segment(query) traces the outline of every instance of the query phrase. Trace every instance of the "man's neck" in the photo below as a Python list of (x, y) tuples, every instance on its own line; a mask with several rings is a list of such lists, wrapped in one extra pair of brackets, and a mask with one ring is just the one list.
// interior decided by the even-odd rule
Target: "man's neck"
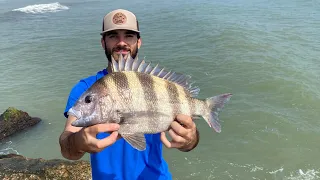
[(112, 72), (112, 67), (111, 69), (112, 64), (109, 60), (108, 62), (108, 66), (107, 69), (108, 73)]

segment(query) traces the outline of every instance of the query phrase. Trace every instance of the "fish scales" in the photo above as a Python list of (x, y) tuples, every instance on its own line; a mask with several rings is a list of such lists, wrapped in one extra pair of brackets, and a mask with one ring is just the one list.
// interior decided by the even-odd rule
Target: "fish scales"
[(187, 98), (187, 94), (185, 94), (185, 89), (180, 86), (181, 85), (175, 84), (174, 84), (176, 87), (178, 91), (178, 101), (179, 111), (175, 113), (190, 115), (190, 111), (188, 110), (190, 110), (189, 103), (188, 101), (191, 99)]
[(179, 99), (178, 96), (179, 96), (178, 94), (178, 90), (176, 86), (174, 84), (167, 81), (166, 84), (166, 88), (168, 92), (169, 96), (169, 100), (171, 105), (172, 113), (175, 113), (180, 111)]
[[(136, 73), (142, 88), (144, 94), (144, 98), (146, 102), (148, 111), (153, 112), (154, 115), (149, 117), (145, 117), (145, 121), (147, 122), (144, 128), (145, 128), (146, 132), (151, 133), (155, 133), (160, 129), (164, 129), (158, 126), (160, 126), (164, 124), (159, 124), (158, 120), (159, 121), (161, 122), (161, 118), (160, 113), (165, 113), (161, 110), (163, 110), (162, 106), (166, 103), (165, 100), (165, 95), (163, 89), (162, 91), (158, 88), (162, 88), (153, 76), (147, 74), (137, 73)], [(160, 112), (158, 113), (154, 113), (155, 112)]]
[(154, 81), (150, 75), (138, 73), (134, 73), (136, 76), (136, 78), (140, 84), (142, 88), (141, 90), (139, 89), (135, 89), (138, 91), (142, 91), (144, 96), (143, 99), (145, 102), (147, 106), (144, 110), (153, 111), (157, 111), (158, 101), (157, 94), (155, 90), (155, 86)]
[[(125, 113), (130, 113), (134, 115), (140, 116), (139, 112), (149, 112), (153, 114), (161, 114), (168, 113), (168, 109), (166, 105), (164, 105), (167, 98), (163, 95), (166, 91), (158, 84), (154, 86), (154, 79), (149, 75), (139, 73), (129, 72), (119, 72), (110, 77), (113, 78), (106, 78), (106, 86), (109, 86), (108, 82), (112, 88), (110, 92), (116, 101), (117, 97), (120, 102), (125, 102), (120, 105), (116, 106), (121, 111)], [(153, 133), (159, 130), (160, 124), (155, 120), (162, 118), (158, 116), (153, 116), (149, 117), (145, 116), (141, 116), (138, 122), (134, 121), (126, 122), (122, 122), (127, 124), (131, 124), (130, 132), (146, 132)], [(163, 108), (160, 107), (158, 112), (158, 99), (160, 99)], [(166, 129), (170, 122), (166, 121), (168, 122), (166, 126), (161, 129)], [(135, 123), (138, 126), (134, 126)]]
[(120, 124), (119, 134), (134, 148), (138, 150), (145, 150), (146, 144), (144, 134), (154, 134), (167, 130), (177, 114), (185, 114), (194, 117), (202, 116), (209, 126), (217, 132), (221, 132), (221, 127), (218, 116), (218, 112), (222, 109), (224, 105), (231, 97), (232, 93), (227, 93), (203, 99), (197, 99), (196, 97), (199, 91), (198, 87), (192, 87), (189, 82), (189, 77), (184, 75), (159, 68), (157, 64), (155, 67), (137, 58), (133, 60), (130, 56), (125, 60), (121, 55), (118, 61), (112, 60), (112, 71), (92, 85), (87, 91), (83, 93), (76, 103), (68, 112), (69, 115), (74, 115), (77, 119), (71, 125), (78, 127), (85, 127), (101, 123), (107, 123), (114, 122)]
[[(109, 92), (113, 91), (111, 90), (117, 87), (116, 86), (115, 83), (113, 79), (111, 79), (112, 82), (107, 85), (106, 81), (98, 80), (100, 81), (98, 81), (94, 84), (93, 84), (91, 88), (94, 88), (96, 86), (104, 88), (105, 91)], [(105, 111), (105, 109), (108, 109), (108, 103), (100, 103), (101, 109), (103, 111)], [(104, 119), (108, 118), (108, 117), (107, 113), (101, 113), (102, 119)], [(121, 121), (116, 121), (116, 119), (114, 119), (109, 122), (118, 123)]]
[[(172, 111), (169, 105), (169, 98), (168, 93), (165, 87), (164, 86), (164, 81), (156, 77), (141, 73), (135, 73), (137, 76), (141, 85), (144, 96), (143, 100), (144, 99), (147, 105), (147, 108), (142, 110), (143, 111), (147, 111), (153, 115), (146, 117), (145, 117), (144, 121), (149, 123), (144, 124), (146, 125), (145, 129), (149, 133), (155, 133), (159, 131), (159, 129), (164, 130), (166, 130), (171, 122), (170, 119), (170, 115), (172, 118)], [(137, 89), (138, 92), (141, 89)], [(143, 127), (141, 130), (144, 131)]]
[[(141, 118), (137, 119), (134, 119), (137, 121), (132, 123), (137, 124), (137, 126), (131, 126), (130, 131), (137, 133), (142, 132), (154, 133), (158, 127), (157, 121), (155, 119), (159, 117), (154, 115), (152, 116), (147, 116), (144, 114), (154, 114), (154, 112), (157, 112), (157, 104), (158, 102), (157, 95), (154, 89), (154, 82), (151, 76), (144, 74), (133, 72), (125, 72), (125, 73), (130, 79), (131, 84), (131, 89), (133, 96), (133, 100), (132, 102), (136, 108), (135, 107), (135, 112), (133, 114)], [(143, 106), (140, 105), (143, 104)], [(130, 123), (132, 122), (127, 122)]]
[(166, 81), (159, 80), (157, 77), (153, 76), (151, 76), (154, 82), (153, 84), (153, 88), (155, 92), (156, 97), (158, 101), (157, 103), (158, 107), (157, 107), (159, 112), (168, 114), (172, 114), (172, 108), (169, 106), (170, 102), (168, 90), (165, 86)]
[(116, 106), (118, 110), (122, 109), (120, 110), (126, 109), (126, 106), (128, 109), (132, 109), (133, 104), (132, 103), (132, 91), (130, 91), (130, 87), (128, 78), (127, 77), (124, 73), (118, 73), (114, 76), (111, 76), (115, 85), (116, 89), (115, 93), (118, 98), (115, 98), (115, 102), (116, 100), (119, 104), (121, 101), (121, 106)]

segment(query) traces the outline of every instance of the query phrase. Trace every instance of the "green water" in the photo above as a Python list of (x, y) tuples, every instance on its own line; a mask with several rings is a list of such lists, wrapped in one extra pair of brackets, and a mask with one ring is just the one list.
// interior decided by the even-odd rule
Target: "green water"
[[(58, 3), (70, 9), (64, 9), (51, 4), (52, 12), (30, 14), (32, 7), (17, 11), (12, 10), (30, 5), (53, 3), (45, 0), (40, 1), (0, 0), (0, 100), (0, 111), (3, 112), (8, 106), (13, 106), (43, 119), (41, 123), (29, 130), (13, 136), (0, 143), (0, 154), (17, 153), (30, 157), (61, 158), (58, 137), (63, 129), (65, 119), (62, 115), (70, 89), (80, 79), (93, 74), (107, 65), (100, 43), (101, 20), (105, 13), (116, 8), (125, 8), (135, 12), (139, 19), (143, 44), (139, 54), (147, 60), (159, 62), (163, 66), (191, 75), (201, 90), (199, 97), (202, 98), (228, 92), (234, 93), (233, 97), (220, 114), (222, 122), (222, 132), (218, 134), (212, 131), (204, 121), (196, 121), (197, 126), (200, 130), (201, 140), (197, 148), (189, 153), (185, 153), (172, 149), (166, 149), (164, 153), (174, 179), (272, 179), (319, 179), (320, 166), (319, 157), (319, 132), (320, 66), (319, 60), (320, 54), (320, 4), (316, 1), (252, 1), (248, 0), (236, 1), (210, 1), (206, 0), (176, 1), (148, 1), (136, 0), (128, 2), (124, 1), (83, 1), (63, 0)], [(90, 159), (87, 155), (83, 159)]]

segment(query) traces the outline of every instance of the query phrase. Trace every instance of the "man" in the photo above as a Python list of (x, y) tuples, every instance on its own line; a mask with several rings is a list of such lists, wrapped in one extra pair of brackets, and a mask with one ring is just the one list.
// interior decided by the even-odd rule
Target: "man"
[(118, 135), (117, 131), (119, 128), (119, 124), (100, 124), (85, 128), (73, 127), (71, 124), (76, 118), (70, 115), (68, 117), (67, 112), (74, 104), (81, 94), (87, 90), (96, 81), (110, 72), (111, 62), (111, 55), (116, 61), (121, 53), (125, 58), (129, 53), (133, 58), (137, 56), (138, 50), (142, 43), (137, 18), (132, 12), (122, 9), (118, 9), (109, 13), (104, 17), (103, 22), (101, 44), (108, 60), (108, 68), (98, 72), (94, 75), (81, 80), (74, 86), (70, 93), (64, 114), (67, 119), (64, 131), (61, 135), (59, 141), (61, 148), (61, 152), (64, 157), (71, 160), (79, 160), (86, 152), (91, 153), (90, 157), (91, 161), (93, 179), (124, 179), (128, 180), (141, 179), (171, 179), (171, 175), (169, 171), (168, 166), (162, 156), (162, 143), (169, 148), (176, 148), (182, 151), (189, 151), (197, 146), (199, 139), (199, 135), (195, 124), (189, 116), (183, 115), (178, 115), (172, 124), (168, 133), (171, 137), (172, 141), (168, 140), (164, 132), (157, 134), (145, 134), (147, 146), (145, 151), (139, 151), (134, 149), (122, 138)]

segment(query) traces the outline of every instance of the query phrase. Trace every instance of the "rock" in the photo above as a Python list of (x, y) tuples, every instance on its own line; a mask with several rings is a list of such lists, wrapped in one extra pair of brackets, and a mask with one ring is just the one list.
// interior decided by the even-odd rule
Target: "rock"
[(77, 161), (70, 161), (57, 159), (47, 160), (41, 158), (35, 159), (27, 158), (23, 156), (14, 154), (9, 154), (7, 155), (0, 155), (0, 179), (7, 180), (12, 179), (16, 180), (25, 179), (29, 180), (47, 179), (54, 180), (67, 179), (74, 180), (72, 179), (83, 180), (87, 180), (91, 179), (91, 170), (90, 163), (86, 161), (81, 160)]
[(0, 140), (17, 132), (32, 126), (40, 122), (41, 120), (40, 118), (32, 117), (29, 116), (28, 113), (22, 111), (12, 107), (9, 107), (4, 113), (0, 115)]

